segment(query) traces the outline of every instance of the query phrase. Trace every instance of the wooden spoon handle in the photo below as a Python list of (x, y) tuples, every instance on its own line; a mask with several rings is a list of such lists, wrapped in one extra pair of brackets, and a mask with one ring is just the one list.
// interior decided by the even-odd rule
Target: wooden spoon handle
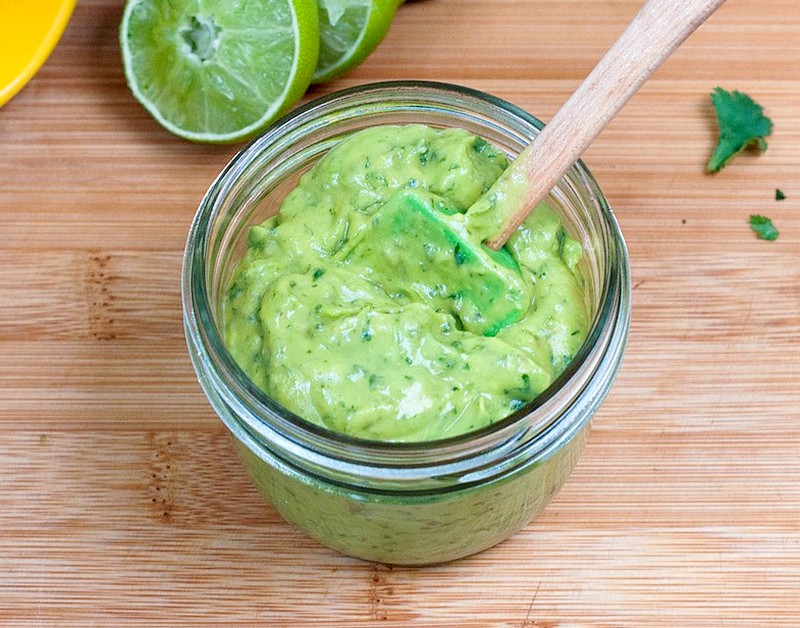
[(671, 53), (726, 0), (648, 0), (621, 36), (584, 81), (530, 145), (526, 147), (487, 194), (498, 193), (500, 198), (513, 199), (515, 207), (505, 220), (499, 233), (488, 238), (488, 246), (498, 250), (538, 204), (640, 87)]

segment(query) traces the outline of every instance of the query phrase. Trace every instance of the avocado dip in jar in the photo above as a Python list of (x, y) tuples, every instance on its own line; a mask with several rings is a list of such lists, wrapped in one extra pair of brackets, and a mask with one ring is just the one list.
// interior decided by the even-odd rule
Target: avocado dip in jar
[[(520, 302), (514, 321), (489, 329), (445, 278), (420, 277), (413, 262), (418, 254), (403, 249), (407, 239), (372, 242), (379, 251), (354, 262), (360, 239), (378, 237), (368, 224), (397, 190), (413, 189), (455, 208), (457, 229), (462, 215), (542, 127), (541, 122), (511, 104), (480, 92), (446, 84), (408, 81), (366, 85), (314, 100), (275, 123), (228, 164), (203, 199), (188, 236), (183, 269), (184, 322), (190, 355), (208, 399), (233, 436), (236, 447), (257, 488), (285, 519), (321, 542), (350, 556), (391, 564), (435, 564), (472, 554), (506, 539), (534, 518), (568, 478), (586, 442), (590, 419), (609, 390), (622, 360), (630, 318), (630, 290), (627, 252), (618, 225), (594, 179), (582, 163), (576, 163), (508, 243), (510, 282), (522, 277), (514, 294)], [(454, 266), (463, 266), (466, 251), (435, 249), (433, 237), (421, 257), (451, 256)]]

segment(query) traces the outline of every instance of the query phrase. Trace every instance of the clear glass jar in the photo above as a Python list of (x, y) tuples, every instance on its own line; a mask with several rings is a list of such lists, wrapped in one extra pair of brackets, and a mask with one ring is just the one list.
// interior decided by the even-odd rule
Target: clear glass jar
[(582, 163), (575, 164), (550, 195), (549, 203), (560, 212), (570, 233), (584, 245), (583, 268), (588, 304), (595, 316), (585, 344), (570, 366), (545, 393), (509, 417), (481, 431), (438, 441), (404, 444), (370, 441), (343, 436), (312, 424), (284, 409), (251, 383), (226, 351), (220, 331), (221, 305), (234, 267), (246, 249), (247, 229), (275, 213), (281, 200), (318, 158), (348, 134), (372, 125), (416, 122), (435, 127), (461, 127), (479, 135), (514, 156), (537, 135), (543, 123), (517, 107), (487, 94), (457, 86), (424, 82), (391, 82), (367, 85), (332, 94), (295, 109), (240, 152), (221, 173), (203, 199), (189, 233), (183, 267), (184, 324), (190, 356), (207, 397), (232, 434), (239, 453), (256, 486), (283, 517), (319, 541), (348, 555), (388, 564), (426, 564), (452, 560), (483, 550), (509, 537), (538, 514), (571, 474), (587, 438), (589, 421), (608, 392), (620, 365), (629, 329), (630, 288), (628, 255), (619, 227), (596, 182)]

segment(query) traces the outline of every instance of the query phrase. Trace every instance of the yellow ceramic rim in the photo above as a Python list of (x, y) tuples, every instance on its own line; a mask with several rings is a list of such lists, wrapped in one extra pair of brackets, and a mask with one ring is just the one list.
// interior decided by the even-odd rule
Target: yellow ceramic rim
[(76, 0), (38, 0), (32, 3), (17, 2), (17, 0), (0, 0), (4, 16), (0, 23), (0, 107), (20, 91), (42, 66), (60, 39), (73, 11)]

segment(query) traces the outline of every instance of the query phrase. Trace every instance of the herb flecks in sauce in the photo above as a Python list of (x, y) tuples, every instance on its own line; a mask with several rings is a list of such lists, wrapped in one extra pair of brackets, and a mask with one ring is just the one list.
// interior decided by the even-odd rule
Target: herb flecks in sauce
[[(335, 147), (308, 172), (281, 205), (278, 215), (250, 229), (247, 252), (236, 269), (225, 305), (224, 338), (234, 358), (252, 380), (279, 403), (308, 420), (339, 432), (375, 440), (416, 441), (444, 438), (489, 425), (528, 403), (546, 388), (567, 365), (585, 339), (588, 321), (579, 266), (581, 246), (567, 234), (557, 212), (542, 203), (509, 241), (508, 248), (531, 295), (525, 316), (490, 337), (469, 332), (454, 312), (414, 297), (393, 278), (381, 287), (381, 268), (371, 268), (368, 277), (344, 261), (340, 251), (356, 241), (375, 213), (400, 189), (420, 187), (443, 200), (442, 204), (464, 213), (491, 185), (509, 163), (504, 154), (484, 140), (459, 129), (437, 130), (419, 125), (376, 127), (357, 133)], [(457, 264), (470, 252), (454, 248), (451, 259)]]

